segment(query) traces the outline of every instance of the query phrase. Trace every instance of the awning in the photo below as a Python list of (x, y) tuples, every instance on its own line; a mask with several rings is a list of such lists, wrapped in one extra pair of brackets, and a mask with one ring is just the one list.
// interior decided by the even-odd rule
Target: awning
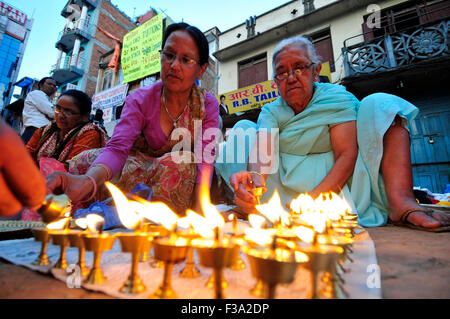
[(18, 81), (19, 82), (14, 83), (14, 86), (17, 86), (22, 88), (27, 87), (33, 84), (34, 81), (37, 81), (34, 79), (29, 77), (25, 77)]

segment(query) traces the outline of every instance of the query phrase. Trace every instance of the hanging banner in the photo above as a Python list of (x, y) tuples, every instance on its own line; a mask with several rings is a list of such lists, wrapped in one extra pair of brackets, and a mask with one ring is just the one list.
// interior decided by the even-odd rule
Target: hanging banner
[(229, 113), (230, 114), (247, 111), (252, 109), (261, 108), (265, 104), (271, 102), (277, 98), (278, 98), (278, 90), (275, 82), (269, 80), (264, 82), (245, 87), (237, 90), (222, 94), (217, 96), (218, 101), (220, 101), (220, 96), (223, 95), (225, 96), (225, 103), (227, 106)]
[(121, 61), (124, 78), (124, 84), (159, 72), (161, 68), (160, 61), (160, 55), (159, 50), (161, 49), (163, 32), (163, 23), (162, 14), (160, 14), (155, 16), (140, 26), (125, 35), (123, 41), (123, 45), (121, 57)]
[(108, 108), (103, 110), (103, 117), (104, 123), (107, 123), (112, 121), (113, 119), (113, 112), (114, 108)]
[(93, 96), (92, 103), (93, 101), (92, 108), (95, 109), (100, 109), (104, 110), (104, 109), (122, 105), (124, 102), (127, 95), (128, 89), (128, 84), (122, 84), (124, 85), (119, 85), (104, 91), (98, 93)]

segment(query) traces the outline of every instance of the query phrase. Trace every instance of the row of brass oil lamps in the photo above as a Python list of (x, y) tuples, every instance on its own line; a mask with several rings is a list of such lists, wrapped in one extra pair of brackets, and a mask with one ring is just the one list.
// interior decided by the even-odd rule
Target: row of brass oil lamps
[[(119, 292), (127, 294), (138, 294), (147, 290), (138, 273), (138, 262), (149, 261), (152, 267), (164, 267), (164, 273), (161, 284), (149, 297), (165, 299), (179, 298), (171, 284), (173, 265), (188, 261), (179, 276), (186, 278), (196, 278), (200, 276), (200, 271), (194, 261), (193, 254), (195, 248), (201, 266), (214, 269), (206, 285), (214, 289), (214, 299), (225, 299), (224, 290), (228, 285), (223, 272), (226, 267), (237, 271), (247, 268), (240, 254), (241, 250), (248, 260), (256, 285), (249, 290), (254, 297), (276, 298), (276, 286), (293, 282), (299, 266), (309, 270), (311, 285), (308, 298), (329, 298), (348, 297), (341, 274), (346, 272), (345, 263), (352, 262), (350, 255), (357, 225), (357, 216), (350, 213), (345, 201), (333, 193), (326, 194), (315, 200), (303, 194), (290, 203), (289, 212), (282, 208), (277, 192), (268, 203), (256, 206), (259, 214), (248, 215), (249, 223), (244, 232), (238, 232), (238, 219), (236, 213), (228, 216), (232, 226), (232, 232), (224, 232), (225, 219), (210, 202), (207, 194), (202, 204), (203, 216), (188, 209), (186, 217), (180, 218), (162, 202), (149, 202), (136, 197), (129, 199), (114, 184), (105, 183), (112, 195), (122, 224), (128, 230), (123, 232), (103, 232), (103, 217), (93, 214), (77, 219), (69, 218), (70, 202), (66, 195), (49, 195), (39, 211), (48, 227), (33, 229), (34, 239), (41, 242), (41, 252), (33, 264), (48, 267), (51, 263), (46, 253), (48, 242), (60, 247), (59, 259), (53, 267), (63, 269), (67, 268), (66, 253), (67, 247), (79, 248), (78, 264), (87, 284), (103, 284), (106, 280), (101, 267), (101, 257), (103, 253), (112, 249), (115, 240), (119, 239), (122, 251), (131, 254), (131, 272)], [(92, 269), (87, 268), (84, 258), (86, 250), (94, 253)], [(153, 247), (153, 257), (149, 253)]]

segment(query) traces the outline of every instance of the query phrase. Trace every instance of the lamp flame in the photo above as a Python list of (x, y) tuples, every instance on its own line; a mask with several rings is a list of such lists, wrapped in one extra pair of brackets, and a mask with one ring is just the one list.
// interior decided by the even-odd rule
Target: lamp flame
[(300, 194), (298, 197), (293, 200), (290, 204), (290, 209), (296, 213), (298, 213), (310, 211), (314, 210), (315, 205), (314, 200), (310, 195), (306, 194)]
[(254, 214), (250, 214), (248, 217), (249, 222), (252, 227), (255, 228), (262, 228), (262, 227), (265, 222), (265, 218), (261, 216)]
[(97, 232), (99, 231), (98, 226), (101, 226), (100, 230), (104, 229), (103, 228), (104, 220), (102, 216), (95, 214), (90, 214), (86, 216), (87, 226), (87, 227), (90, 232)]
[(327, 226), (332, 222), (338, 221), (348, 214), (351, 209), (348, 203), (342, 198), (334, 192), (320, 194), (315, 200), (307, 194), (301, 194), (291, 202), (290, 207), (292, 211), (299, 214), (297, 218), (303, 224), (313, 226), (315, 231), (322, 234), (327, 228)]
[(146, 210), (142, 210), (142, 216), (156, 223), (162, 225), (166, 229), (170, 231), (174, 231), (176, 229), (178, 217), (165, 203), (161, 202), (149, 202), (144, 204)]
[(209, 226), (213, 229), (218, 228), (220, 229), (224, 227), (225, 221), (222, 215), (218, 211), (215, 206), (211, 203), (210, 198), (210, 190), (208, 186), (206, 186), (210, 184), (205, 180), (207, 173), (202, 176), (202, 182), (200, 185), (200, 194), (201, 208)]
[(70, 218), (68, 217), (64, 218), (63, 218), (49, 224), (45, 227), (49, 230), (61, 230), (66, 228), (70, 220)]
[(189, 229), (191, 226), (190, 218), (188, 217), (182, 217), (184, 218), (179, 218), (176, 223), (178, 227), (186, 229)]
[(213, 204), (209, 203), (203, 203), (202, 206), (203, 211), (209, 225), (212, 229), (217, 228), (223, 228), (225, 223), (223, 216), (221, 215)]
[(136, 229), (140, 225), (141, 221), (141, 216), (133, 209), (125, 195), (119, 190), (116, 186), (109, 182), (105, 182), (106, 186), (110, 192), (116, 205), (118, 215), (120, 220), (124, 227), (131, 229)]
[(191, 210), (187, 210), (187, 216), (195, 232), (199, 234), (201, 237), (205, 238), (210, 239), (214, 238), (214, 233), (213, 229), (209, 226), (207, 219), (194, 212)]
[(275, 190), (274, 194), (267, 204), (257, 205), (255, 206), (258, 211), (274, 224), (280, 223), (285, 226), (290, 225), (290, 215), (287, 211), (283, 209), (280, 197), (277, 191)]
[(323, 233), (326, 229), (327, 222), (327, 218), (325, 214), (322, 213), (317, 211), (309, 212), (301, 214), (299, 218), (302, 222), (313, 227), (315, 231), (319, 233)]
[(74, 223), (80, 228), (84, 230), (88, 228), (87, 219), (86, 217), (82, 217), (84, 218), (79, 218), (74, 220)]
[(261, 246), (268, 246), (272, 244), (275, 233), (275, 229), (250, 228), (246, 228), (244, 232), (245, 232), (245, 236), (247, 240)]
[(297, 237), (301, 239), (303, 241), (307, 243), (312, 243), (314, 240), (314, 230), (310, 228), (303, 226), (297, 226), (299, 227), (294, 227), (293, 230)]

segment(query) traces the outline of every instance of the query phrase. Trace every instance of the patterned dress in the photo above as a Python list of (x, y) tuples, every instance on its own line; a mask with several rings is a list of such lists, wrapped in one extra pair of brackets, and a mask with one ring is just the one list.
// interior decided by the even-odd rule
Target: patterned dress
[[(212, 101), (214, 112), (207, 116), (205, 111), (207, 103), (211, 103), (211, 95), (196, 85), (192, 90), (188, 105), (180, 118), (176, 123), (173, 132), (179, 129), (186, 133), (184, 137), (171, 135), (174, 139), (167, 138), (158, 149), (152, 149), (148, 140), (152, 138), (153, 131), (146, 136), (143, 131), (135, 138), (131, 148), (127, 153), (124, 163), (117, 172), (112, 171), (114, 176), (110, 181), (127, 194), (139, 183), (144, 183), (153, 189), (152, 201), (161, 201), (165, 203), (174, 211), (180, 215), (184, 215), (186, 209), (190, 208), (193, 203), (193, 194), (196, 183), (199, 183), (200, 173), (210, 177), (213, 167), (213, 160), (209, 165), (196, 158), (196, 148), (202, 151), (207, 144), (202, 144), (202, 127), (197, 124), (207, 122), (209, 115), (212, 120), (212, 126), (218, 130), (218, 104), (217, 100)], [(110, 167), (114, 166), (104, 157), (106, 151), (115, 161), (114, 154), (120, 153), (112, 148), (116, 145), (124, 146), (123, 140), (127, 140), (128, 136), (121, 137), (117, 130), (118, 126), (128, 124), (129, 119), (123, 117), (133, 117), (138, 111), (128, 113), (124, 111), (121, 119), (114, 132), (111, 143), (104, 149), (86, 151), (73, 158), (70, 162), (69, 172), (77, 175), (86, 173), (90, 166), (99, 163)], [(151, 121), (144, 114), (145, 126), (151, 125), (153, 130), (160, 130), (159, 126), (159, 97), (155, 92), (161, 93), (161, 82), (145, 93), (149, 97), (143, 99), (149, 104), (143, 107), (147, 112), (147, 107), (157, 109), (156, 116)], [(97, 200), (103, 200), (111, 196), (105, 187), (101, 187), (96, 197)], [(190, 150), (177, 151), (173, 148), (182, 142), (189, 144)], [(215, 137), (210, 141), (215, 144)], [(152, 98), (152, 104), (147, 101)], [(188, 136), (189, 141), (183, 140)]]

